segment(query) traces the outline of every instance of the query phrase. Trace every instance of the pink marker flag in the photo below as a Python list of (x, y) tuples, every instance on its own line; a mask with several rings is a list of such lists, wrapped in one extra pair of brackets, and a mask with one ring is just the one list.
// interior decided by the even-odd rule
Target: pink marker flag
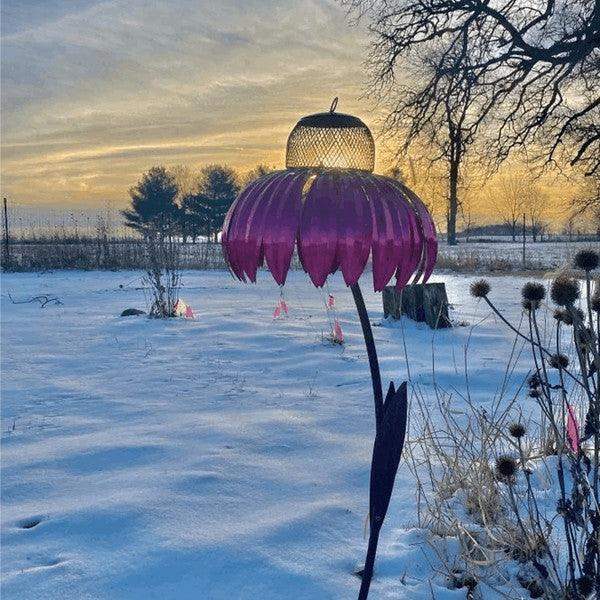
[(339, 319), (335, 319), (333, 327), (333, 339), (340, 344), (344, 342), (344, 335), (340, 324), (338, 320)]
[(566, 404), (568, 413), (567, 424), (567, 435), (572, 451), (578, 453), (580, 449), (579, 426), (574, 412), (571, 406), (567, 402)]
[(173, 308), (174, 315), (178, 317), (182, 317), (187, 319), (189, 318), (194, 319), (194, 314), (192, 309), (187, 303), (180, 299), (178, 299)]
[(285, 314), (287, 317), (288, 313), (288, 308), (286, 302), (282, 299), (284, 298), (280, 298), (275, 308), (273, 315), (273, 319), (277, 319)]

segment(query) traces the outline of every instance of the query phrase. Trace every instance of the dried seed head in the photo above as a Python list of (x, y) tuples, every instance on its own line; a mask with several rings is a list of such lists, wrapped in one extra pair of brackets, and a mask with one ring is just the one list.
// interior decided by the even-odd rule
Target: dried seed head
[(578, 299), (580, 294), (578, 281), (565, 275), (557, 277), (552, 283), (551, 288), (551, 298), (558, 306), (570, 306)]
[(518, 468), (517, 463), (513, 457), (506, 455), (501, 455), (496, 460), (496, 472), (500, 478), (509, 479), (513, 477), (516, 473)]
[(524, 310), (529, 311), (533, 311), (537, 310), (540, 306), (540, 302), (535, 300), (523, 299), (522, 302), (522, 306)]
[(545, 295), (545, 288), (542, 284), (535, 282), (527, 282), (522, 288), (521, 292), (523, 300), (528, 300), (534, 302), (540, 302), (544, 299)]
[(563, 354), (558, 353), (553, 355), (549, 358), (549, 362), (550, 366), (556, 369), (565, 369), (569, 364), (569, 360), (567, 356)]
[(524, 425), (518, 422), (514, 423), (509, 426), (509, 432), (511, 436), (518, 439), (522, 438), (525, 434), (526, 433), (526, 429)]
[(470, 287), (470, 292), (473, 297), (477, 298), (481, 298), (485, 297), (490, 293), (491, 287), (488, 281), (484, 279), (480, 279), (472, 283)]
[(575, 254), (574, 261), (574, 266), (587, 272), (589, 272), (599, 267), (600, 261), (600, 255), (595, 250), (591, 249), (582, 249)]
[(553, 314), (554, 318), (558, 321), (563, 323), (566, 325), (573, 325), (573, 320), (570, 314), (566, 310), (562, 309), (556, 309)]
[(531, 388), (529, 391), (528, 395), (533, 398), (538, 398), (542, 396), (542, 393), (540, 389), (538, 388)]
[(538, 374), (534, 373), (528, 378), (527, 382), (529, 387), (533, 388), (537, 387), (541, 385), (541, 380)]

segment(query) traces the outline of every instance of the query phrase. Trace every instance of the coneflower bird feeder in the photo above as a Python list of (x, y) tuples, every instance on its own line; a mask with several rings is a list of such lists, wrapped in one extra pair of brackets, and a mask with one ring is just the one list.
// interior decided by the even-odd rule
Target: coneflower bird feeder
[(315, 286), (322, 287), (330, 274), (339, 270), (353, 294), (368, 354), (374, 396), (376, 431), (371, 467), (369, 512), (370, 534), (359, 599), (367, 599), (380, 530), (388, 507), (405, 437), (407, 414), (407, 390), (405, 381), (396, 389), (392, 381), (384, 399), (379, 366), (371, 326), (358, 280), (371, 260), (374, 291), (380, 292), (394, 276), (396, 288), (400, 290), (410, 282), (426, 281), (433, 270), (437, 252), (437, 239), (433, 221), (423, 202), (408, 188), (397, 180), (374, 174), (375, 147), (371, 131), (358, 117), (335, 112), (336, 98), (329, 112), (314, 114), (301, 118), (288, 137), (285, 169), (269, 173), (250, 183), (240, 194), (225, 217), (222, 238), (223, 252), (233, 274), (241, 280), (255, 282), (258, 269), (265, 265), (279, 285), (284, 285), (295, 250), (303, 268)]

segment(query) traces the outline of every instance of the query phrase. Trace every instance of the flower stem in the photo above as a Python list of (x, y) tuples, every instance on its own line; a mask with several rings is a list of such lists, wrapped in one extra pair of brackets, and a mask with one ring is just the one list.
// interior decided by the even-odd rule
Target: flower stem
[(354, 299), (361, 325), (368, 356), (371, 375), (375, 407), (376, 427), (377, 433), (380, 429), (383, 416), (383, 396), (381, 378), (377, 354), (372, 329), (362, 293), (358, 282), (350, 286)]
[[(376, 435), (380, 433), (383, 422), (383, 397), (381, 377), (375, 343), (369, 317), (358, 282), (350, 286), (353, 295), (361, 325), (368, 356), (373, 390), (376, 422)], [(358, 600), (367, 600), (372, 577), (380, 530), (382, 523), (375, 523), (372, 515), (370, 513), (370, 533), (366, 560), (362, 575), (362, 580)]]
[(358, 600), (367, 600), (368, 595), (373, 573), (374, 565), (378, 542), (380, 529), (372, 529), (369, 538), (369, 542), (365, 564), (362, 575), (362, 580)]

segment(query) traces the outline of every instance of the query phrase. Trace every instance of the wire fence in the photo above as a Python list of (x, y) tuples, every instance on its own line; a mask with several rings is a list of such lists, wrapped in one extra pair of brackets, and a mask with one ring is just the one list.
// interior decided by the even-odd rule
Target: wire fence
[[(18, 243), (43, 243), (50, 240), (58, 240), (66, 242), (92, 239), (102, 236), (107, 236), (112, 239), (128, 239), (135, 237), (131, 229), (126, 226), (120, 211), (108, 204), (96, 210), (85, 210), (50, 208), (28, 205), (21, 205), (8, 202), (7, 207), (7, 217), (10, 239)], [(5, 220), (3, 219), (3, 237), (5, 234)]]
[[(99, 270), (143, 269), (146, 265), (146, 255), (143, 242), (137, 233), (125, 226), (119, 211), (109, 205), (96, 212), (52, 209), (9, 204), (2, 222), (2, 269), (26, 271), (65, 269)], [(457, 246), (449, 246), (442, 242), (439, 249), (438, 268), (467, 272), (493, 272), (540, 271), (554, 269), (568, 263), (579, 248), (599, 243), (595, 236), (554, 236), (545, 236), (544, 241), (534, 243), (531, 238), (512, 243), (510, 238), (499, 236), (464, 240)], [(196, 243), (178, 241), (181, 269), (227, 269), (219, 243), (201, 239)], [(294, 256), (292, 268), (301, 268), (297, 256)]]

